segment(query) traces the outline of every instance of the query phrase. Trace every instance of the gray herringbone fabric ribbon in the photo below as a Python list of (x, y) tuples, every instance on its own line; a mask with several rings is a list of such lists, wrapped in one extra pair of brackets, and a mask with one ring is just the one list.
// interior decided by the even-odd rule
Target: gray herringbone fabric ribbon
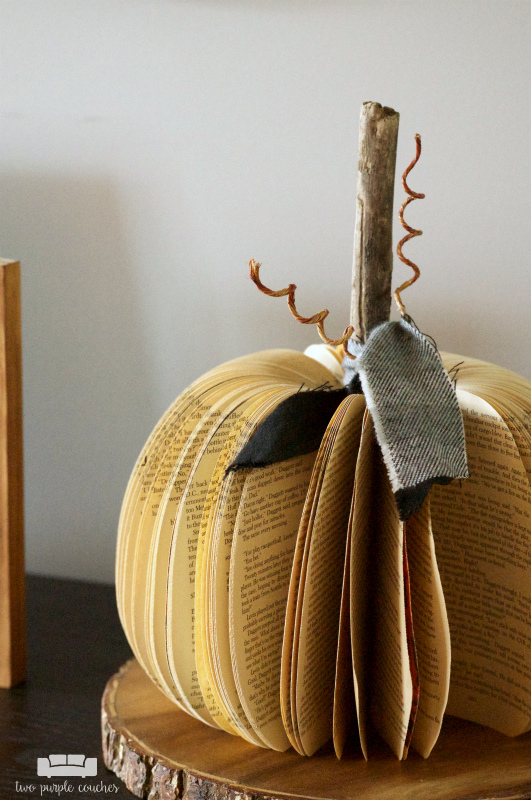
[(404, 520), (418, 510), (433, 483), (447, 483), (456, 478), (468, 478), (465, 439), (463, 421), (453, 386), (434, 344), (404, 317), (400, 322), (386, 322), (372, 331), (365, 345), (361, 346), (351, 340), (348, 349), (357, 357), (355, 361), (345, 359), (346, 383), (358, 372), (368, 408), (373, 418), (377, 437), (395, 496), (400, 518)]

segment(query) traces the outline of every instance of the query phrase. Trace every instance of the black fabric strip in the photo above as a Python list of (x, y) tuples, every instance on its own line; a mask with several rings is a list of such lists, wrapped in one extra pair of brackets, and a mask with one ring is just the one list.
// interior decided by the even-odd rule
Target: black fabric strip
[(408, 520), (410, 516), (418, 512), (431, 487), (434, 483), (445, 485), (449, 484), (453, 479), (448, 477), (441, 476), (421, 482), (415, 486), (398, 490), (394, 495), (399, 515), (399, 519), (404, 522)]
[(264, 467), (317, 450), (330, 420), (342, 401), (350, 394), (362, 394), (359, 379), (356, 374), (350, 384), (342, 389), (332, 390), (327, 388), (308, 391), (301, 391), (283, 400), (258, 428), (251, 439), (228, 468), (227, 472), (248, 468)]

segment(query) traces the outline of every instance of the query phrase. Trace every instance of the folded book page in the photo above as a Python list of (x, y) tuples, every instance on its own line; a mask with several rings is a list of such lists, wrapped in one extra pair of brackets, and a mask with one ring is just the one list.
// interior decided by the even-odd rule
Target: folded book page
[(531, 518), (531, 494), (525, 470), (510, 430), (496, 410), (483, 399), (458, 389), (458, 398), (464, 415), (470, 476), (463, 485), (435, 486), (431, 495), (432, 526), (449, 621), (452, 646), (452, 671), (447, 712), (494, 728), (509, 735), (518, 735), (529, 728), (531, 717)]
[(342, 585), (348, 524), (354, 484), (355, 470), (365, 404), (364, 396), (352, 395), (343, 400), (341, 421), (335, 434), (330, 455), (327, 461), (315, 516), (309, 536), (310, 542), (300, 629), (296, 690), (297, 718), (300, 739), (306, 755), (311, 755), (332, 737), (335, 676), (337, 656)]
[(250, 722), (269, 747), (282, 751), (291, 746), (282, 721), (279, 690), (283, 635), (289, 580), (300, 519), (316, 454), (312, 453), (262, 469), (252, 469), (245, 482), (235, 527), (231, 554), (229, 607), (231, 656), (238, 694)]

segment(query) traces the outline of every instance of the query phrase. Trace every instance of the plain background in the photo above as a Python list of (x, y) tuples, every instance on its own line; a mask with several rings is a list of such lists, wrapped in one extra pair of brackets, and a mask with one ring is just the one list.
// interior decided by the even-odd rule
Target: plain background
[[(422, 279), (402, 298), (420, 328), (434, 337), (440, 348), (500, 363), (531, 379), (530, 161), (530, 2), (281, 0), (0, 0), (1, 97), (1, 255), (22, 261), (27, 541), (27, 568), (36, 574), (113, 581), (116, 528), (122, 496), (134, 461), (157, 419), (185, 386), (212, 366), (245, 353), (277, 346), (301, 349), (318, 339), (314, 329), (296, 324), (282, 301), (261, 296), (246, 276), (249, 258), (261, 260), (263, 281), (276, 289), (295, 281), (299, 310), (307, 316), (328, 307), (327, 334), (338, 337), (348, 322), (355, 204), (358, 121), (361, 102), (372, 99), (401, 111), (397, 170), (401, 173), (414, 154), (414, 132), (423, 134), (423, 156), (409, 183), (427, 197), (409, 207), (407, 219), (426, 232), (405, 251), (422, 269)], [(395, 284), (409, 277), (409, 269), (397, 264)], [(403, 197), (397, 180), (396, 208)]]

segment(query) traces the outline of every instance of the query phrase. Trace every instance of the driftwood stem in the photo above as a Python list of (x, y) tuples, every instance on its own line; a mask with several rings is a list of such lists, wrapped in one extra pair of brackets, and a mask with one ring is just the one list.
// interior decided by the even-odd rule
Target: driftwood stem
[(392, 246), (393, 199), (399, 118), (399, 114), (392, 109), (373, 102), (365, 102), (361, 108), (358, 163), (357, 201), (351, 315), (351, 323), (354, 328), (354, 335), (363, 342), (375, 326), (389, 319), (391, 303), (391, 283), (393, 259)]

